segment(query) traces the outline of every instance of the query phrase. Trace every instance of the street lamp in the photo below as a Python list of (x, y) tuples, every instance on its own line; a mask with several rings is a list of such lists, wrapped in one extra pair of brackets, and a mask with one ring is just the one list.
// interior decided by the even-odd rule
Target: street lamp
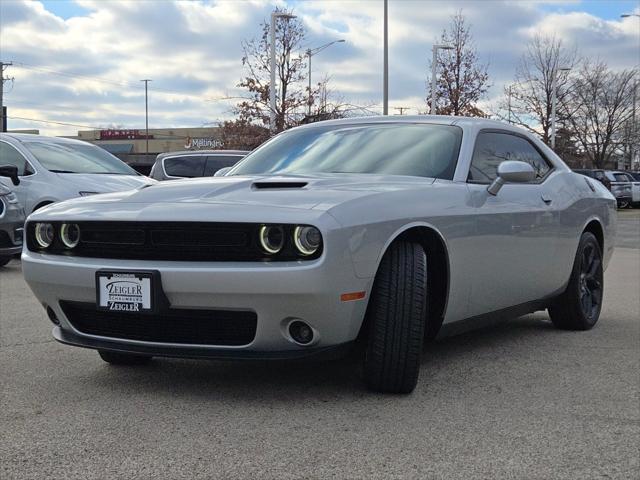
[(280, 18), (287, 19), (291, 19), (296, 18), (296, 16), (285, 12), (276, 11), (271, 13), (270, 30), (270, 108), (270, 131), (273, 133), (276, 129), (275, 123), (276, 119), (276, 57), (275, 59), (276, 51), (275, 47), (276, 33), (276, 19)]
[(319, 47), (312, 49), (308, 49), (306, 53), (308, 57), (308, 90), (309, 88), (308, 97), (308, 116), (312, 115), (311, 114), (311, 90), (312, 86), (311, 75), (311, 62), (312, 56), (316, 54), (337, 43), (344, 43), (345, 41), (344, 39), (340, 39), (328, 43)]
[(551, 148), (555, 150), (556, 126), (556, 115), (557, 93), (557, 71), (569, 71), (572, 69), (569, 67), (560, 67), (553, 71), (552, 84), (552, 98), (551, 121)]
[(437, 60), (437, 54), (438, 50), (451, 50), (455, 48), (449, 45), (439, 44), (434, 44), (432, 48), (433, 55), (432, 64), (432, 82), (431, 89), (432, 87), (430, 115), (436, 115), (435, 103), (436, 105), (436, 82)]

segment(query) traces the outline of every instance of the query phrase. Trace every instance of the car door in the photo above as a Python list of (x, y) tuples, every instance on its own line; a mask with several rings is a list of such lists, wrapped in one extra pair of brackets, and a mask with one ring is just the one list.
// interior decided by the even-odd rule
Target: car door
[(26, 212), (30, 213), (32, 208), (33, 198), (32, 184), (35, 174), (35, 170), (22, 153), (12, 145), (4, 141), (0, 141), (0, 165), (15, 165), (18, 169), (18, 174), (20, 178), (20, 185), (14, 186), (10, 179), (4, 177), (0, 177), (0, 181), (14, 191), (20, 203)]
[[(478, 133), (469, 173), (468, 184), (476, 213), (477, 252), (469, 272), (478, 275), (472, 285), (469, 306), (471, 316), (478, 315), (515, 306), (545, 297), (555, 288), (550, 277), (554, 277), (553, 264), (558, 249), (557, 232), (559, 221), (559, 212), (553, 204), (554, 194), (547, 181), (553, 173), (553, 166), (526, 137), (511, 132), (496, 130), (488, 130)], [(495, 196), (488, 193), (487, 187), (496, 178), (498, 165), (505, 160), (523, 161), (532, 165), (536, 174), (536, 179), (529, 183), (505, 184)]]

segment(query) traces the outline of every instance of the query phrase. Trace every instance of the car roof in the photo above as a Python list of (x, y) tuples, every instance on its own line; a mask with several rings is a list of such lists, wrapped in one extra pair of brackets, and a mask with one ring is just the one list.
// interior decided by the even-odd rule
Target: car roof
[(199, 155), (203, 156), (210, 155), (232, 155), (245, 156), (250, 153), (250, 151), (240, 150), (185, 150), (181, 151), (164, 152), (157, 155), (156, 160), (160, 160), (167, 157), (171, 156), (190, 155)]
[(45, 136), (37, 134), (19, 133), (8, 133), (0, 133), (0, 138), (9, 138), (20, 143), (36, 141), (41, 142), (47, 143), (68, 144), (77, 144), (86, 145), (91, 143), (85, 141), (74, 139), (61, 137)]
[(296, 128), (311, 128), (322, 125), (351, 125), (355, 124), (414, 123), (423, 123), (449, 125), (472, 126), (483, 128), (492, 128), (509, 129), (522, 132), (523, 130), (510, 124), (504, 122), (478, 117), (447, 116), (441, 115), (409, 115), (405, 116), (395, 115), (389, 116), (374, 116), (358, 117), (330, 120), (307, 124)]

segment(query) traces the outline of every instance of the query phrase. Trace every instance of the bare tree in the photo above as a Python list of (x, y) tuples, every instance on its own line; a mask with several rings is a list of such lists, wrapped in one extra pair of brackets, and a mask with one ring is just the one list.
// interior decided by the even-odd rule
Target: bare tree
[(505, 88), (505, 100), (501, 105), (502, 112), (507, 111), (506, 115), (498, 112), (499, 117), (524, 128), (540, 136), (546, 144), (550, 144), (552, 116), (553, 77), (556, 76), (557, 103), (556, 114), (558, 128), (565, 127), (567, 118), (569, 114), (567, 102), (571, 80), (568, 72), (562, 69), (568, 68), (573, 69), (579, 61), (576, 48), (565, 48), (559, 38), (536, 35), (528, 45), (516, 69), (515, 80), (513, 84)]
[[(461, 11), (452, 17), (450, 26), (441, 34), (441, 43), (453, 46), (453, 49), (438, 52), (437, 61), (437, 68), (441, 75), (437, 78), (436, 91), (436, 110), (438, 114), (462, 116), (485, 116), (476, 104), (484, 95), (489, 87), (488, 65), (480, 63), (471, 33), (471, 26), (467, 24)], [(432, 96), (431, 87), (429, 84), (427, 103), (430, 107)]]
[(572, 111), (569, 119), (573, 133), (588, 157), (597, 168), (603, 168), (610, 160), (615, 151), (621, 148), (626, 129), (633, 115), (633, 100), (636, 72), (632, 70), (625, 70), (617, 72), (611, 71), (604, 62), (585, 61), (581, 67), (569, 92), (569, 102), (572, 106)]
[[(304, 53), (293, 53), (303, 51), (302, 44), (305, 38), (305, 30), (301, 21), (295, 18), (278, 21), (276, 25), (276, 75), (279, 89), (276, 105), (276, 130), (281, 131), (298, 123), (298, 110), (307, 105), (308, 92), (304, 85), (306, 66)], [(264, 21), (262, 25), (262, 33), (260, 37), (242, 43), (244, 54), (242, 62), (248, 74), (237, 86), (248, 90), (249, 97), (237, 105), (236, 110), (240, 122), (246, 124), (256, 122), (265, 126), (269, 124), (270, 106), (269, 102), (270, 92), (270, 22)]]

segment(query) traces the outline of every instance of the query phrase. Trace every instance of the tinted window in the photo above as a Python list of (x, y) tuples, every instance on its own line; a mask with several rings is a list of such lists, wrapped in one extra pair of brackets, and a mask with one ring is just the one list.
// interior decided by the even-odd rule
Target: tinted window
[(4, 142), (0, 142), (0, 165), (12, 165), (18, 167), (18, 174), (22, 176), (23, 175), (33, 173), (30, 169), (28, 163), (22, 154), (21, 154), (12, 146)]
[(616, 182), (627, 182), (632, 181), (630, 177), (623, 173), (615, 173), (613, 174)]
[(305, 127), (283, 133), (248, 155), (231, 171), (229, 175), (291, 173), (296, 174), (319, 173), (366, 173), (419, 176), (452, 179), (456, 164), (463, 131), (458, 127), (445, 125), (396, 123), (395, 124), (339, 125)]
[(480, 133), (477, 139), (469, 175), (469, 180), (481, 182), (490, 182), (496, 178), (498, 165), (502, 162), (507, 160), (522, 161), (530, 164), (536, 173), (536, 179), (543, 178), (550, 169), (549, 165), (531, 143), (519, 136), (507, 134), (486, 132)]
[(204, 174), (204, 176), (212, 176), (219, 170), (226, 167), (230, 167), (236, 164), (239, 160), (243, 158), (242, 156), (234, 155), (216, 155), (212, 156), (208, 156), (207, 159)]
[(167, 175), (179, 177), (199, 177), (203, 176), (206, 157), (197, 155), (187, 156), (166, 158), (164, 161), (164, 168)]
[(132, 168), (102, 148), (86, 143), (31, 141), (24, 143), (25, 147), (34, 155), (44, 168), (52, 172), (67, 173), (117, 174), (128, 175), (139, 175)]

